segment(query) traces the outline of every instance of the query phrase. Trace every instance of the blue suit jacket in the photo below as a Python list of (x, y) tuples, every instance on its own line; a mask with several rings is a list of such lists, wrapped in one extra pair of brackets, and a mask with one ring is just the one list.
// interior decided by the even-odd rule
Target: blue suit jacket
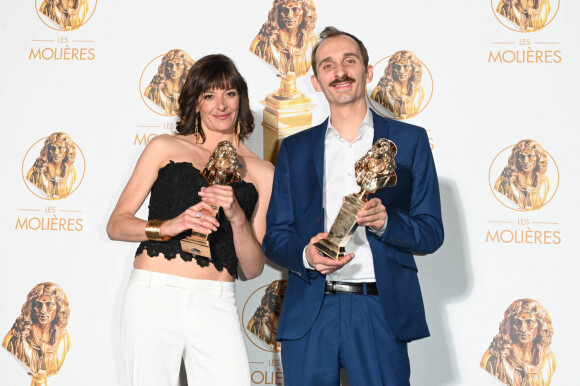
[[(373, 112), (374, 130), (374, 141), (380, 138), (388, 138), (397, 145), (396, 165), (397, 183), (395, 187), (385, 188), (368, 197), (379, 197), (387, 209), (389, 223), (381, 238), (367, 230), (367, 236), (373, 255), (374, 268), (379, 294), (388, 326), (393, 336), (403, 342), (429, 336), (413, 253), (432, 253), (443, 243), (443, 237), (438, 180), (426, 131), (422, 128), (379, 116)], [(276, 263), (289, 269), (289, 278), (277, 331), (277, 340), (291, 340), (303, 337), (310, 329), (318, 315), (324, 295), (325, 275), (304, 267), (302, 258), (304, 249), (314, 235), (324, 231), (323, 182), (324, 141), (328, 120), (321, 124), (286, 138), (281, 144), (277, 160), (272, 194), (267, 216), (267, 230), (263, 243), (266, 256)]]

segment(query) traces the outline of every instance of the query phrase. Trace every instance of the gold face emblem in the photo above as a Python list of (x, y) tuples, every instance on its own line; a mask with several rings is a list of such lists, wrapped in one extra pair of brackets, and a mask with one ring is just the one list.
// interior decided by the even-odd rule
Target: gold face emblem
[(246, 330), (257, 336), (260, 340), (268, 345), (273, 352), (281, 352), (281, 343), (276, 341), (276, 334), (278, 322), (281, 311), (285, 291), (287, 283), (287, 280), (275, 280), (266, 287), (265, 292), (261, 299), (261, 302), (246, 326)]
[(174, 49), (164, 55), (156, 73), (145, 90), (143, 95), (151, 101), (168, 115), (176, 115), (178, 111), (179, 106), (178, 102), (181, 88), (185, 82), (186, 77), (190, 69), (194, 62), (185, 51), (178, 49)]
[(77, 178), (77, 172), (75, 166), (77, 151), (76, 145), (70, 136), (62, 132), (57, 132), (52, 134), (46, 139), (42, 148), (40, 154), (26, 175), (26, 180), (40, 190), (44, 198), (52, 200), (59, 200), (67, 197), (74, 189)]
[(500, 324), (499, 332), (494, 338), (481, 360), (480, 366), (505, 384), (517, 386), (521, 385), (538, 386), (549, 385), (553, 374), (556, 368), (556, 362), (554, 354), (550, 349), (553, 333), (552, 321), (548, 313), (540, 303), (531, 299), (520, 299), (513, 302), (504, 313), (504, 318)]
[(70, 313), (68, 300), (63, 290), (57, 284), (46, 282), (37, 285), (31, 290), (23, 307), (21, 315), (17, 318), (12, 328), (4, 338), (2, 346), (12, 354), (24, 365), (31, 376), (33, 385), (46, 385), (47, 377), (57, 374), (63, 363), (70, 347), (70, 337), (66, 329)]
[(508, 161), (501, 174), (497, 179), (494, 185), (494, 190), (501, 194), (515, 204), (520, 210), (529, 211), (536, 210), (542, 208), (545, 203), (550, 191), (550, 182), (546, 173), (548, 169), (548, 156), (546, 152), (539, 143), (533, 140), (527, 139), (518, 142), (512, 149)]
[(421, 109), (425, 94), (421, 82), (423, 74), (423, 69), (421, 63), (415, 54), (409, 51), (402, 50), (397, 52), (391, 56), (381, 78), (371, 94), (371, 98), (391, 112), (396, 119), (405, 119), (414, 117)]
[(498, 4), (495, 10), (501, 19), (507, 22), (507, 27), (524, 32), (531, 32), (541, 30), (549, 22), (548, 18), (551, 11), (551, 5), (549, 0), (501, 0)]

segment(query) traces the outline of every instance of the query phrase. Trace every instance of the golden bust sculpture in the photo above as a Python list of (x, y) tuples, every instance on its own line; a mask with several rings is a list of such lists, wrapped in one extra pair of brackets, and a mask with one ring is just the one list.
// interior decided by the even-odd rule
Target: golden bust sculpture
[(265, 293), (262, 297), (260, 306), (256, 310), (254, 314), (246, 326), (247, 330), (254, 334), (269, 346), (273, 350), (279, 352), (281, 349), (281, 344), (275, 340), (278, 322), (281, 310), (287, 282), (286, 280), (275, 280), (266, 287)]
[(500, 324), (498, 333), (494, 338), (481, 360), (480, 366), (508, 386), (548, 386), (556, 368), (556, 362), (554, 354), (550, 349), (553, 333), (552, 321), (548, 313), (540, 303), (531, 299), (520, 299), (513, 302), (504, 313), (504, 318)]
[(386, 67), (383, 75), (374, 89), (371, 94), (371, 98), (385, 107), (392, 113), (394, 117), (404, 119), (414, 117), (419, 111), (424, 98), (424, 91), (421, 83), (423, 71), (421, 63), (415, 54), (409, 51), (402, 50), (397, 52), (391, 56)]
[(316, 8), (311, 0), (274, 0), (273, 5), (268, 14), (268, 18), (251, 44), (250, 51), (258, 56), (278, 70), (283, 76), (290, 75), (297, 77), (305, 76), (311, 65), (311, 51), (316, 42), (316, 37), (313, 31), (317, 17)]
[(55, 22), (58, 27), (63, 30), (74, 30), (80, 28), (84, 21), (89, 9), (87, 0), (44, 0), (40, 6), (39, 11)]
[(178, 49), (173, 49), (163, 56), (162, 61), (158, 68), (158, 72), (154, 76), (143, 94), (167, 113), (171, 115), (176, 115), (179, 105), (178, 101), (181, 89), (184, 83), (189, 70), (194, 62), (185, 51)]
[(39, 386), (46, 385), (46, 378), (59, 372), (70, 347), (70, 337), (66, 329), (70, 314), (69, 304), (65, 293), (57, 284), (46, 282), (37, 285), (31, 290), (21, 311), (21, 315), (17, 318), (12, 328), (4, 338), (2, 346), (24, 364), (32, 378), (31, 386)]
[(511, 155), (508, 159), (508, 164), (504, 169), (494, 185), (494, 189), (515, 203), (519, 209), (527, 211), (540, 209), (544, 204), (550, 189), (549, 179), (546, 175), (548, 160), (547, 154), (539, 143), (533, 140), (527, 139), (518, 142), (512, 149)]
[(212, 155), (208, 161), (201, 174), (204, 176), (210, 185), (216, 184), (221, 185), (229, 184), (235, 182), (239, 182), (241, 178), (238, 171), (239, 166), (239, 162), (236, 149), (230, 141), (221, 141), (218, 144)]
[(514, 23), (523, 31), (534, 31), (542, 29), (546, 25), (551, 8), (549, 0), (501, 0), (498, 5), (496, 10), (498, 13)]
[(72, 192), (77, 175), (74, 165), (76, 157), (76, 146), (70, 136), (62, 132), (57, 132), (50, 135), (45, 141), (40, 154), (33, 165), (27, 173), (26, 179), (36, 186), (45, 194), (47, 199), (56, 200), (65, 198)]

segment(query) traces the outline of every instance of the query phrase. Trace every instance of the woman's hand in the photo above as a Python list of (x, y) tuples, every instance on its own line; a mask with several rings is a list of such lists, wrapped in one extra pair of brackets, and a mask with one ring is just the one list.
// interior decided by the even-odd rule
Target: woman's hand
[(245, 215), (236, 198), (232, 187), (228, 185), (213, 185), (209, 187), (202, 187), (200, 192), (198, 193), (201, 198), (203, 203), (219, 206), (222, 208), (227, 219), (232, 223), (242, 221), (245, 219)]
[(190, 207), (178, 216), (171, 220), (166, 221), (162, 226), (161, 233), (163, 236), (168, 235), (173, 237), (187, 230), (194, 230), (201, 233), (208, 234), (217, 230), (219, 223), (215, 216), (216, 216), (216, 211), (208, 202), (201, 201)]

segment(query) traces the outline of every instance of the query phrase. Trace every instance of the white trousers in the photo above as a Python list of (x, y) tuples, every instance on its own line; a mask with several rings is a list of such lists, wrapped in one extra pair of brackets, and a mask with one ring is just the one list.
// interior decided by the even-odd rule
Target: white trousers
[(121, 342), (128, 384), (134, 386), (177, 386), (182, 358), (184, 362), (189, 386), (233, 385), (231, 386), (250, 385), (249, 365), (242, 335), (240, 320), (235, 301), (234, 282), (226, 282), (190, 279), (172, 275), (134, 269), (124, 298), (121, 321)]

